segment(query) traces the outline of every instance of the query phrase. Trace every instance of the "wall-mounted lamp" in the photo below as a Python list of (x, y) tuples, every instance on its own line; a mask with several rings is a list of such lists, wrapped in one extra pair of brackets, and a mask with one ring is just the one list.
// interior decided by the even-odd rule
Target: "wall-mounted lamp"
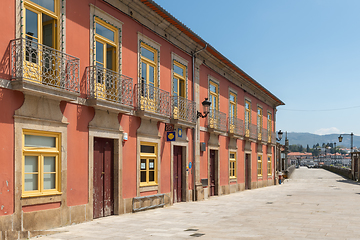
[(206, 99), (202, 102), (203, 108), (203, 110), (204, 116), (201, 112), (197, 111), (197, 118), (201, 117), (204, 118), (208, 115), (209, 111), (209, 110), (211, 103), (212, 102), (208, 101), (208, 98), (204, 98)]
[(281, 141), (282, 137), (283, 137), (283, 133), (280, 129), (278, 133), (278, 138), (276, 138), (277, 141)]

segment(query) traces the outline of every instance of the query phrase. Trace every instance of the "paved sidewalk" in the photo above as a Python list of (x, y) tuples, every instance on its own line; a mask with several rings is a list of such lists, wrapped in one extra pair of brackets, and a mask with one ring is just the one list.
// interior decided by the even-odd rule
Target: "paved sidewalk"
[(360, 185), (322, 169), (308, 169), (304, 167), (296, 169), (291, 179), (280, 185), (245, 191), (218, 197), (213, 197), (209, 200), (198, 202), (181, 203), (165, 208), (156, 209), (138, 213), (107, 217), (85, 223), (54, 229), (52, 230), (65, 232), (46, 236), (39, 237), (39, 240), (74, 239), (107, 239), (223, 239), (360, 239)]

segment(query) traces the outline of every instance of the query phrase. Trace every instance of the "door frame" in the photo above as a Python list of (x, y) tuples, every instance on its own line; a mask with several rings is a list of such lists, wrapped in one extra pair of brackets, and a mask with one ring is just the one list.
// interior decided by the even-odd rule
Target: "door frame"
[[(93, 183), (94, 145), (94, 137), (103, 138), (108, 138), (114, 140), (113, 159), (113, 165), (114, 172), (113, 176), (113, 180), (114, 208), (114, 215), (118, 215), (124, 212), (124, 206), (122, 194), (122, 143), (123, 133), (117, 119), (117, 113), (108, 112), (101, 110), (95, 109), (95, 115), (93, 119), (89, 124), (89, 148), (88, 153), (89, 159), (88, 166), (89, 164), (88, 177), (89, 181), (88, 182), (88, 198), (89, 200), (87, 206), (87, 216), (89, 216), (89, 220), (93, 220)], [(110, 120), (108, 125), (115, 128), (113, 129), (108, 127), (106, 128), (98, 126), (104, 122), (102, 120), (104, 117)]]
[(210, 151), (213, 150), (215, 151), (215, 167), (214, 165), (215, 171), (215, 187), (214, 194), (215, 196), (220, 195), (219, 187), (220, 185), (220, 169), (219, 165), (220, 157), (219, 159), (220, 154), (220, 150), (219, 147), (213, 147), (209, 146), (208, 149), (208, 171), (208, 197), (210, 197), (210, 170), (211, 172), (210, 165)]
[[(188, 143), (186, 142), (171, 142), (171, 157), (170, 170), (171, 168), (170, 175), (170, 182), (171, 190), (170, 203), (173, 204), (174, 202), (173, 196), (174, 196), (174, 166), (174, 146), (182, 147), (182, 182), (182, 202), (186, 202), (190, 201), (190, 190), (188, 185), (188, 181), (189, 171), (192, 171), (193, 168), (187, 171), (187, 167), (189, 164), (189, 152)], [(194, 161), (192, 161), (192, 165), (194, 165)], [(194, 171), (193, 174), (195, 174)]]
[[(251, 189), (252, 175), (252, 163), (251, 158), (252, 160), (252, 156), (251, 152), (244, 151), (244, 170), (245, 190)], [(249, 155), (249, 159), (246, 158), (247, 155)], [(249, 165), (249, 169), (247, 172), (247, 168)], [(247, 184), (247, 182), (249, 178), (249, 182)]]

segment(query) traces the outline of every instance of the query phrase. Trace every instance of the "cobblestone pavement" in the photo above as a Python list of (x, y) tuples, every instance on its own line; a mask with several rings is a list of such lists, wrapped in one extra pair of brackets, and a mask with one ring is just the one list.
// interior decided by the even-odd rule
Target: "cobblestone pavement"
[(39, 237), (40, 240), (73, 239), (107, 239), (235, 239), (360, 239), (360, 185), (355, 182), (348, 180), (322, 169), (309, 169), (302, 167), (295, 170), (291, 179), (280, 185), (245, 191), (218, 197), (213, 197), (208, 200), (197, 202), (179, 203), (169, 207), (130, 214), (102, 218), (89, 222), (55, 229), (51, 230), (64, 232), (51, 235)]

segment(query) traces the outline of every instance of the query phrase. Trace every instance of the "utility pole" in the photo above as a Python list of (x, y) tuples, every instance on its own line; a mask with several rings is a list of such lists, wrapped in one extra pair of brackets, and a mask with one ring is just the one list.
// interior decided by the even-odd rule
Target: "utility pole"
[(287, 133), (286, 131), (285, 140), (285, 170), (289, 169), (288, 168), (288, 158), (289, 142), (287, 137)]

